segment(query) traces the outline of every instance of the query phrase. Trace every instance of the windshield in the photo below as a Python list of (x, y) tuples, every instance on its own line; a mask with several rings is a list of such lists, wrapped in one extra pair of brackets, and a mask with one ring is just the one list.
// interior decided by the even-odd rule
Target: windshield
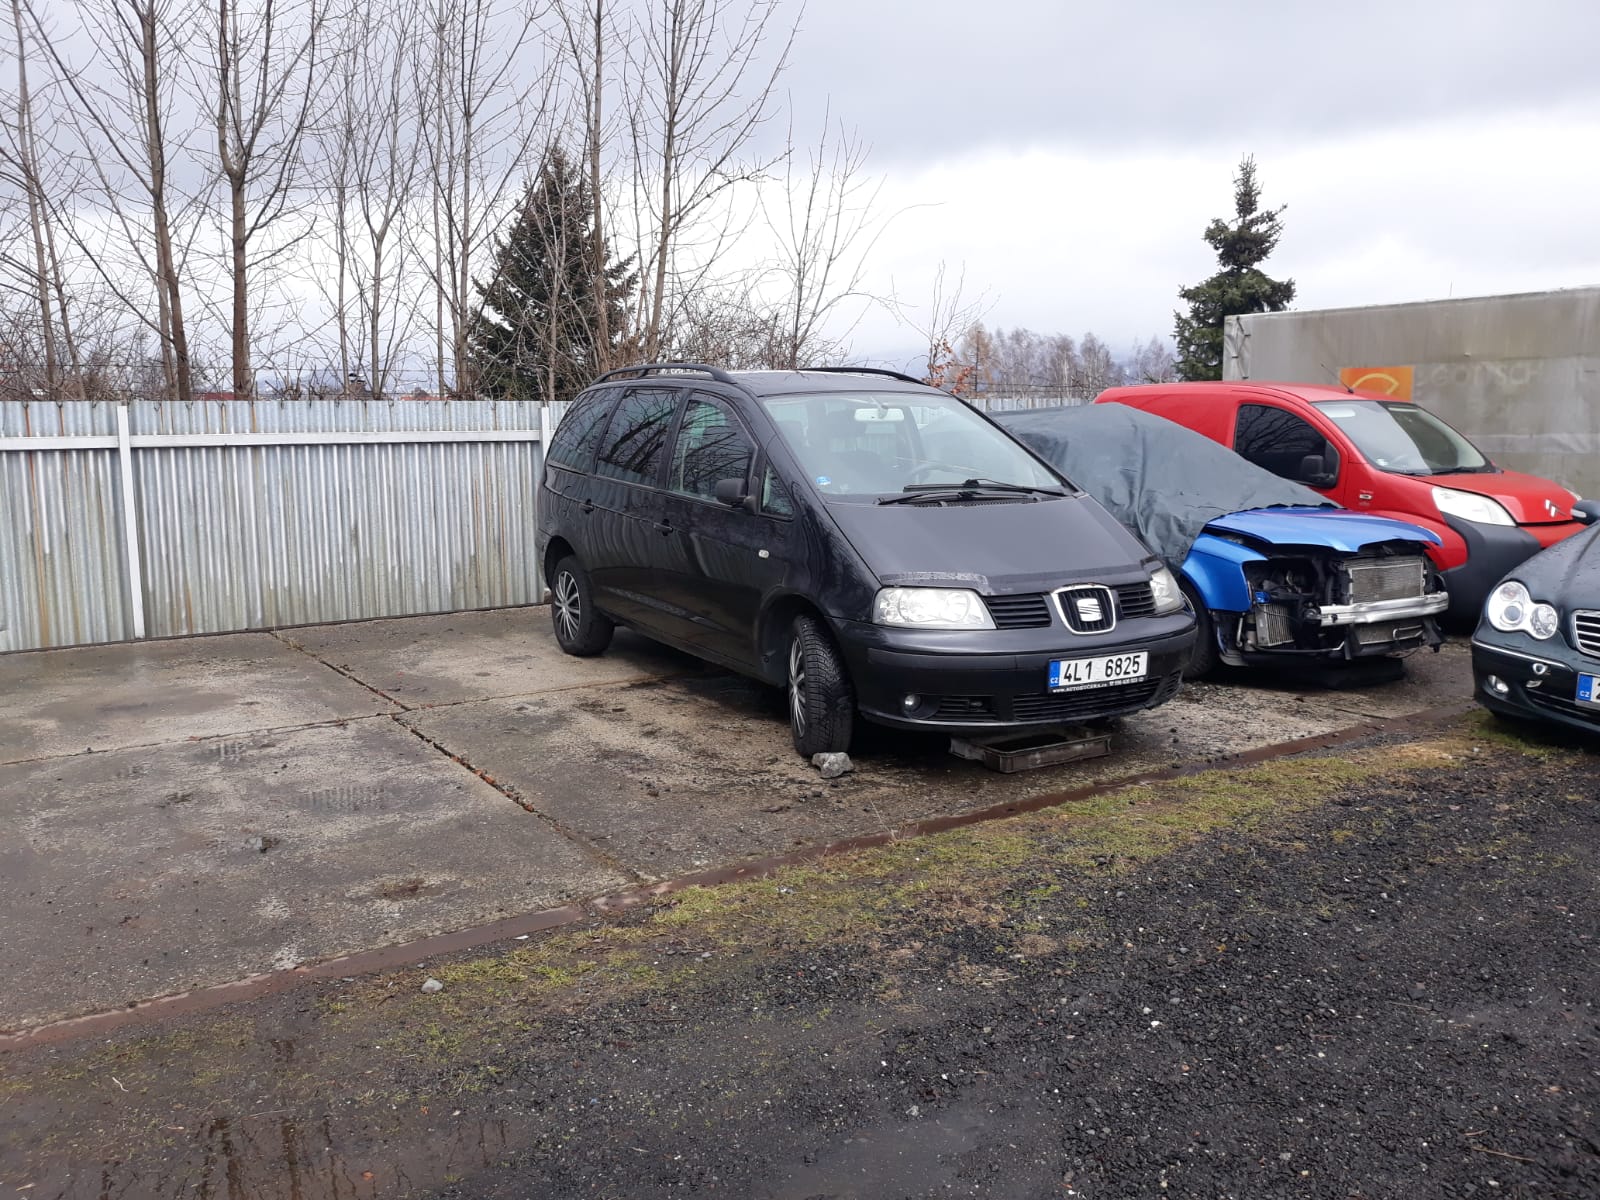
[(781, 434), (815, 485), (824, 493), (880, 496), (945, 485), (961, 486), (975, 480), (983, 484), (1062, 490), (1062, 481), (1006, 435), (957, 398), (930, 394), (832, 393), (771, 397), (764, 401)]
[(1424, 475), (1481, 472), (1495, 469), (1466, 438), (1426, 410), (1406, 401), (1349, 400), (1317, 402), (1319, 411), (1338, 426), (1372, 465), (1389, 472)]

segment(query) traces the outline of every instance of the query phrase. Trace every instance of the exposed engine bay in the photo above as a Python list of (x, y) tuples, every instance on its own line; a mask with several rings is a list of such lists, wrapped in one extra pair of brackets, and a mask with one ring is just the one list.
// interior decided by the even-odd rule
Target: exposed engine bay
[(1414, 542), (1365, 545), (1357, 555), (1342, 554), (1322, 548), (1297, 547), (1242, 565), (1252, 601), (1250, 609), (1231, 622), (1218, 618), (1223, 661), (1244, 663), (1259, 655), (1298, 655), (1351, 659), (1388, 655), (1427, 647), (1436, 649), (1443, 640), (1436, 619), (1448, 603), (1444, 585), (1435, 568)]

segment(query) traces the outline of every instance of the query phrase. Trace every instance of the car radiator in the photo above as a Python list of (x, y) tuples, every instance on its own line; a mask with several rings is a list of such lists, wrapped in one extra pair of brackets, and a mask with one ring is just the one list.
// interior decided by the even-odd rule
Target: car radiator
[(1426, 591), (1426, 564), (1423, 558), (1396, 558), (1390, 559), (1346, 563), (1345, 567), (1349, 580), (1350, 603), (1362, 603), (1406, 599), (1423, 596)]

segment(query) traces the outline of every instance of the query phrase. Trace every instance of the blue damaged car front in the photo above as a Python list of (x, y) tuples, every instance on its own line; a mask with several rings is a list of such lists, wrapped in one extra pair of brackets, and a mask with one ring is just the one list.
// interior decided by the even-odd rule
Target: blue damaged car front
[(1187, 676), (1205, 675), (1220, 662), (1240, 666), (1296, 662), (1342, 662), (1394, 655), (1442, 643), (1438, 619), (1449, 604), (1444, 584), (1425, 552), (1438, 537), (1417, 525), (1337, 508), (1309, 489), (1261, 470), (1224, 447), (1162, 418), (1123, 406), (1084, 406), (996, 415), (1000, 424), (1106, 506), (1176, 570), (1202, 626)]

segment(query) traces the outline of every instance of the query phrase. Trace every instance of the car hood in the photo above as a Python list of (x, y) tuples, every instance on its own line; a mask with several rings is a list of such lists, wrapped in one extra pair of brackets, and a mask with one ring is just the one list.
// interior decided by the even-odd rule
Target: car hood
[(1567, 489), (1546, 479), (1510, 470), (1501, 470), (1496, 472), (1451, 474), (1420, 477), (1422, 483), (1486, 496), (1501, 504), (1518, 524), (1546, 524), (1572, 521), (1571, 506), (1578, 498)]
[(830, 500), (826, 506), (837, 525), (882, 584), (969, 587), (986, 594), (1002, 595), (1038, 591), (1079, 580), (1127, 582), (1148, 574), (1149, 550), (1087, 495), (1040, 501), (944, 507)]
[(1527, 560), (1511, 571), (1508, 577), (1518, 579), (1526, 585), (1536, 600), (1557, 605), (1565, 609), (1580, 608), (1600, 609), (1600, 524), (1576, 533)]
[(1205, 529), (1212, 532), (1222, 531), (1272, 545), (1307, 545), (1324, 546), (1341, 553), (1355, 553), (1369, 545), (1400, 540), (1412, 540), (1427, 544), (1439, 544), (1441, 540), (1437, 535), (1418, 526), (1388, 518), (1325, 508), (1286, 507), (1248, 510), (1229, 514), (1209, 521)]

